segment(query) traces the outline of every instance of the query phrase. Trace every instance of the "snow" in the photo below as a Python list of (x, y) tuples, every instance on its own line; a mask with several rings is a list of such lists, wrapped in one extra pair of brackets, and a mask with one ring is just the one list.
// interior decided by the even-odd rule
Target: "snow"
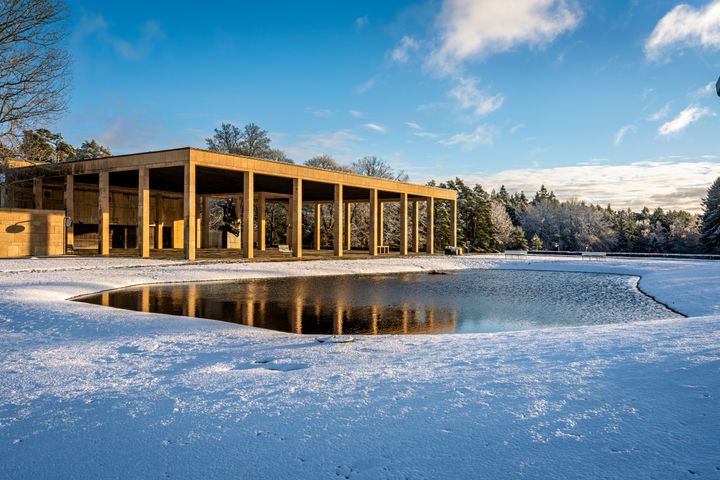
[[(183, 262), (88, 258), (0, 260), (0, 478), (480, 478), (720, 478), (720, 264), (709, 261), (610, 259), (605, 263), (546, 257), (507, 261), (495, 256), (437, 257), (338, 261), (187, 264)], [(465, 268), (505, 268), (618, 273), (641, 276), (640, 289), (689, 318), (637, 323), (485, 334), (355, 337), (352, 343), (317, 342), (314, 336), (300, 336), (205, 320), (126, 311), (67, 301), (72, 296), (141, 283), (307, 275), (444, 270)]]

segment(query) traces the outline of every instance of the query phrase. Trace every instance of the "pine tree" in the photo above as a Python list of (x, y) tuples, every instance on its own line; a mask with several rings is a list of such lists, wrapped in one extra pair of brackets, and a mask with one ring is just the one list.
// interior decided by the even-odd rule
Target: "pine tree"
[(528, 250), (528, 243), (523, 230), (521, 227), (514, 227), (514, 228), (509, 241), (509, 248), (516, 250)]
[(543, 249), (543, 243), (537, 233), (535, 233), (532, 238), (531, 241), (531, 246), (532, 250), (537, 251), (539, 251)]
[(704, 214), (702, 219), (701, 240), (705, 249), (709, 253), (720, 254), (720, 177), (718, 177), (709, 189), (706, 197), (703, 201), (704, 209)]

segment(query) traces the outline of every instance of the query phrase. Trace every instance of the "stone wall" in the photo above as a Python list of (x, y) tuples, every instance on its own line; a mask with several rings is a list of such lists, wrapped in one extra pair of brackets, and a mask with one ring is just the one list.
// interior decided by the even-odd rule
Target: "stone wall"
[(64, 251), (65, 227), (65, 212), (56, 210), (4, 209), (0, 209), (0, 257), (42, 256), (51, 255), (62, 255)]

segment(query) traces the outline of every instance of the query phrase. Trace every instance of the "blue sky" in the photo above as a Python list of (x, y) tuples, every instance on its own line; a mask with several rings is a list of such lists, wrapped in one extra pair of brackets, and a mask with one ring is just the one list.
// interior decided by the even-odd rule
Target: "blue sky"
[(55, 127), (75, 144), (92, 137), (119, 153), (187, 146), (204, 147), (204, 140), (220, 122), (257, 123), (270, 132), (273, 142), (297, 162), (325, 152), (348, 164), (364, 154), (382, 156), (417, 182), (461, 176), (490, 189), (504, 183), (512, 190), (534, 191), (543, 181), (564, 197), (575, 197), (622, 207), (659, 206), (698, 209), (700, 196), (720, 171), (720, 99), (714, 94), (714, 82), (720, 74), (720, 2), (628, 1), (597, 2), (566, 0), (440, 0), (425, 2), (215, 2), (203, 6), (194, 2), (71, 2), (69, 47), (74, 59), (74, 87), (69, 111)]

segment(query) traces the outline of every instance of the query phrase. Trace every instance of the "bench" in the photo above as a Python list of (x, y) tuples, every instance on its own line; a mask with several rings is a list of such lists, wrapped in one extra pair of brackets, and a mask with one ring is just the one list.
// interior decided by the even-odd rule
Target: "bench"
[(526, 258), (528, 254), (529, 253), (525, 250), (504, 250), (504, 255), (506, 259), (512, 258), (519, 259)]
[(607, 261), (607, 253), (605, 252), (582, 252), (581, 254), (582, 260), (595, 261)]
[(447, 246), (449, 247), (445, 247), (444, 251), (445, 255), (461, 255), (463, 254), (462, 249), (461, 247), (455, 247)]
[(278, 251), (281, 253), (290, 254), (293, 252), (292, 251), (287, 244), (279, 244), (278, 247)]
[(391, 248), (387, 245), (378, 245), (377, 248), (377, 253), (380, 254), (389, 254), (389, 248)]

